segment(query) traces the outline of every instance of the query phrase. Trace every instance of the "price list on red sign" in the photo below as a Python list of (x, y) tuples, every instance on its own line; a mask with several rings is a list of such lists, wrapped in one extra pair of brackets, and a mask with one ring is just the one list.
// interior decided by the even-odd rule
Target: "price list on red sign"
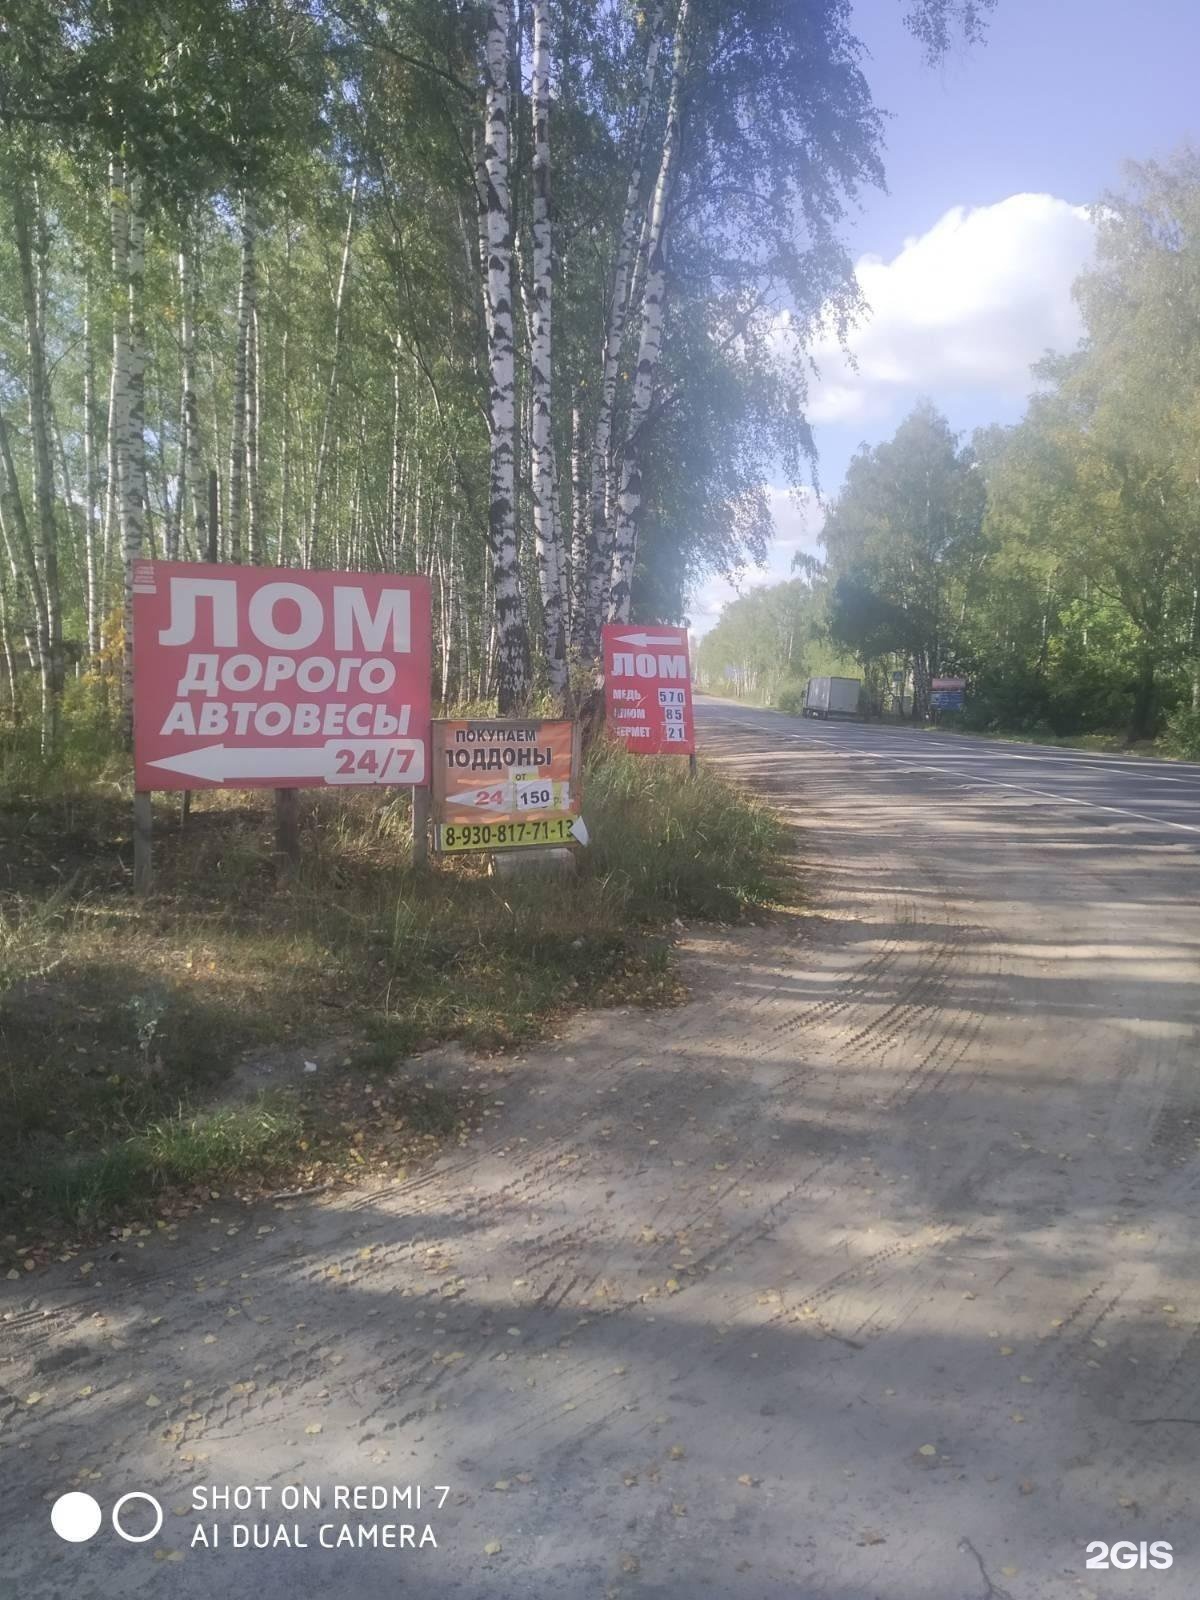
[(695, 747), (687, 630), (678, 627), (607, 624), (602, 635), (606, 697), (606, 711), (609, 730), (630, 750), (648, 754), (695, 754)]

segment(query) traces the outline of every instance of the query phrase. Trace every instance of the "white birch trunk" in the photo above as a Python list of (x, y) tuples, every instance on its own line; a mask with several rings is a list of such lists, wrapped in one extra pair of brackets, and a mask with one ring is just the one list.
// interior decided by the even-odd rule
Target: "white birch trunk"
[[(119, 155), (111, 159), (109, 177), (111, 266), (112, 358), (109, 405), (107, 502), (103, 554), (104, 578), (106, 585), (112, 571), (113, 552), (125, 529), (124, 499), (129, 457), (129, 199), (124, 161)], [(128, 690), (122, 670), (122, 695)]]
[(402, 344), (400, 332), (396, 330), (393, 341), (393, 370), (392, 374), (393, 402), (387, 519), (387, 542), (392, 570), (399, 570), (401, 543), (401, 501), (404, 487), (405, 467), (405, 455), (402, 445)]
[(497, 639), (497, 699), (502, 716), (519, 709), (527, 699), (529, 687), (529, 640), (521, 594), (514, 503), (515, 363), (513, 319), (512, 217), (509, 184), (509, 54), (513, 23), (512, 0), (490, 0), (486, 41), (487, 83), (485, 113), (484, 158), (487, 180), (487, 301), (489, 318), (490, 426), (489, 529), (493, 571), (493, 591)]
[(195, 323), (196, 295), (190, 219), (185, 223), (178, 261), (179, 287), (181, 302), (181, 351), (182, 383), (181, 406), (182, 459), (180, 469), (187, 493), (180, 495), (181, 508), (189, 499), (197, 560), (206, 560), (208, 539), (208, 489), (201, 444), (195, 350)]
[(581, 641), (582, 621), (587, 601), (588, 567), (588, 508), (583, 471), (583, 429), (579, 406), (574, 406), (571, 415), (571, 510), (572, 523), (570, 606), (572, 644), (577, 648)]
[(631, 402), (628, 433), (621, 454), (621, 464), (607, 609), (609, 621), (628, 622), (642, 498), (642, 432), (649, 414), (662, 342), (665, 311), (666, 219), (680, 143), (682, 90), (686, 73), (690, 0), (680, 0), (675, 30), (667, 113), (661, 158), (649, 214), (645, 287), (642, 299), (638, 356)]
[(0, 526), (13, 582), (14, 600), (21, 610), (20, 623), (31, 667), (39, 672), (44, 700), (49, 695), (48, 664), (44, 663), (40, 642), (49, 632), (44, 593), (37, 568), (34, 546), (12, 450), (8, 425), (0, 412)]
[[(120, 424), (121, 400), (124, 391), (120, 390), (116, 349), (119, 337), (123, 340), (125, 332), (114, 325), (112, 340), (113, 345), (108, 390), (107, 423), (105, 437), (104, 511), (99, 562), (101, 591), (106, 597), (109, 593), (112, 568), (112, 552), (119, 525), (119, 490), (121, 457), (120, 440), (121, 428)], [(102, 611), (100, 623), (101, 649), (107, 648), (107, 615)], [(109, 285), (116, 281), (114, 272)]]
[(352, 185), (335, 299), (332, 355), (315, 470), (306, 538), (304, 565), (310, 565), (316, 556), (320, 527), (323, 494), (330, 442), (330, 430), (333, 407), (337, 389), (343, 334), (343, 314), (350, 269), (352, 243), (359, 178), (356, 172)]
[(488, 198), (489, 190), (488, 171), (485, 156), (485, 138), (483, 133), (477, 131), (474, 141), (474, 167), (477, 209), (479, 275), (480, 294), (487, 345), (490, 352), (493, 335), (491, 302), (489, 292), (488, 259)]
[(563, 553), (555, 506), (552, 418), (552, 333), (553, 259), (550, 205), (551, 161), (549, 118), (550, 31), (549, 0), (533, 0), (533, 50), (531, 91), (534, 141), (532, 168), (533, 300), (531, 318), (531, 492), (537, 571), (542, 604), (543, 635), (550, 692), (561, 699), (567, 684), (567, 652)]
[(30, 431), (32, 449), (34, 513), (32, 531), (32, 566), (35, 598), (40, 588), (41, 600), (37, 606), (38, 650), (43, 689), (42, 726), (42, 753), (51, 753), (58, 745), (60, 705), (64, 679), (56, 522), (54, 512), (54, 484), (49, 416), (49, 385), (45, 349), (43, 312), (45, 301), (35, 260), (35, 239), (41, 240), (41, 220), (31, 209), (30, 198), (19, 181), (13, 192), (13, 221), (25, 330)]
[(248, 329), (247, 391), (246, 416), (247, 560), (254, 565), (260, 560), (261, 528), (262, 523), (260, 463), (261, 377), (261, 352), (259, 332), (259, 318), (256, 287), (252, 285), (252, 297)]
[(84, 546), (85, 614), (89, 660), (94, 661), (100, 650), (99, 614), (100, 610), (97, 563), (96, 533), (97, 489), (97, 458), (95, 428), (95, 360), (92, 333), (92, 274), (90, 259), (85, 270), (83, 323), (84, 366), (83, 383), (83, 422), (85, 525)]
[(135, 562), (143, 556), (145, 540), (145, 489), (144, 388), (145, 366), (144, 259), (145, 224), (141, 209), (141, 184), (136, 175), (128, 174), (119, 207), (122, 213), (127, 276), (124, 318), (127, 329), (124, 350), (124, 399), (121, 409), (123, 451), (119, 449), (119, 498), (123, 569), (124, 630), (123, 695), (127, 739), (132, 742), (133, 628), (133, 573)]
[(242, 239), (233, 389), (227, 520), (230, 561), (240, 563), (243, 558), (243, 538), (246, 464), (246, 434), (250, 333), (250, 321), (254, 297), (254, 219), (252, 203), (248, 193), (242, 194)]
[(10, 707), (10, 716), (14, 728), (20, 723), (20, 708), (16, 685), (15, 664), (10, 640), (8, 606), (4, 586), (0, 583), (0, 651), (4, 659)]
[(281, 342), (279, 392), (280, 420), (279, 482), (280, 486), (279, 509), (276, 536), (276, 565), (286, 565), (287, 528), (291, 511), (291, 452), (290, 351), (292, 278), (292, 227), (290, 212), (285, 216), (284, 237), (284, 291), (282, 311), (283, 331)]
[(661, 0), (650, 14), (641, 94), (634, 131), (630, 170), (615, 262), (602, 362), (601, 389), (590, 460), (591, 499), (586, 568), (579, 581), (581, 603), (577, 608), (576, 643), (584, 657), (595, 657), (599, 647), (599, 630), (609, 572), (611, 541), (609, 530), (608, 481), (613, 412), (636, 246), (640, 230), (642, 173), (648, 121), (656, 78), (665, 3)]

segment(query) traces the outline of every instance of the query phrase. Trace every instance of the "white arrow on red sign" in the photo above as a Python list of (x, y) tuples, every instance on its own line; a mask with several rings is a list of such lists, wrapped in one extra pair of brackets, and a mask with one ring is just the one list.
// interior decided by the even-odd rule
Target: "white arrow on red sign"
[(639, 632), (618, 636), (619, 642), (630, 644), (644, 648), (654, 645), (670, 645), (679, 646), (683, 643), (678, 633), (667, 636)]
[(298, 747), (210, 745), (148, 763), (159, 768), (216, 783), (248, 779), (308, 779), (334, 783), (376, 783), (403, 775), (408, 782), (420, 781), (424, 774), (424, 748), (420, 739), (362, 740), (328, 740), (322, 745)]

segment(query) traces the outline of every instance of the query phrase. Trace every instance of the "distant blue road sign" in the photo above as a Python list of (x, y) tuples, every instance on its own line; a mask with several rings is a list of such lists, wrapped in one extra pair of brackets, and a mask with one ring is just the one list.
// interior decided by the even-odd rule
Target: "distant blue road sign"
[(962, 710), (965, 705), (966, 680), (960, 677), (950, 677), (940, 678), (936, 677), (932, 679), (930, 701), (931, 707), (936, 710)]

